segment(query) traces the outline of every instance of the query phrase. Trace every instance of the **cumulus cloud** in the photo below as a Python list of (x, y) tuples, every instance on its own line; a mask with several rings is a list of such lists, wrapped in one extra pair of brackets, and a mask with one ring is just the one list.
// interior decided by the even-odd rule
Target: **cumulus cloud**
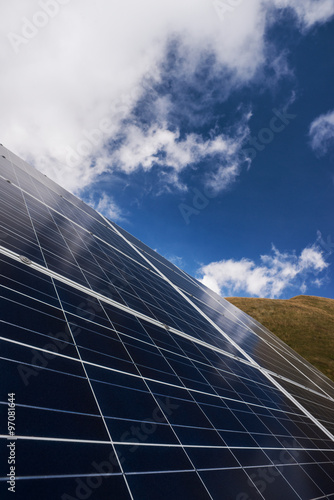
[(334, 146), (334, 110), (322, 115), (321, 115), (313, 121), (311, 125), (309, 130), (309, 134), (311, 141), (311, 147), (317, 154), (322, 155), (326, 154), (330, 147)]
[[(156, 159), (161, 167), (164, 155), (178, 170), (198, 156), (203, 157), (210, 148), (220, 147), (220, 133), (209, 142), (207, 137), (192, 136), (184, 137), (167, 123), (164, 128), (159, 120), (149, 122), (146, 128), (137, 122), (134, 110), (151, 88), (156, 89), (166, 84), (169, 75), (163, 72), (165, 60), (172, 38), (184, 49), (178, 56), (182, 61), (180, 82), (191, 81), (205, 55), (212, 55), (212, 73), (229, 75), (229, 85), (239, 86), (250, 81), (268, 58), (265, 48), (265, 42), (268, 14), (273, 8), (272, 0), (247, 0), (231, 10), (222, 20), (212, 2), (205, 0), (150, 0), (119, 2), (104, 0), (94, 3), (87, 0), (42, 0), (34, 1), (16, 0), (14, 10), (11, 4), (3, 2), (0, 31), (2, 42), (0, 52), (1, 67), (6, 69), (0, 80), (1, 120), (0, 133), (2, 142), (16, 153), (33, 163), (45, 173), (70, 190), (77, 192), (94, 182), (102, 172), (113, 171), (112, 152), (117, 151), (118, 167), (131, 174), (136, 168), (150, 169)], [(332, 17), (332, 0), (294, 0), (287, 3), (282, 0), (275, 0), (276, 7), (293, 9), (301, 26), (308, 27)], [(157, 96), (151, 109), (157, 114), (165, 116), (176, 111), (180, 103)], [(188, 94), (189, 105), (203, 99), (203, 95)], [(142, 137), (146, 149), (145, 154), (137, 150), (138, 140)], [(119, 144), (120, 134), (128, 126), (128, 136)], [(130, 147), (128, 156), (122, 144)], [(196, 112), (195, 108), (188, 107), (191, 113)]]
[(213, 262), (202, 267), (199, 271), (200, 279), (202, 283), (221, 295), (227, 296), (244, 294), (254, 296), (275, 298), (280, 297), (287, 289), (297, 289), (301, 293), (305, 293), (307, 289), (307, 282), (321, 283), (321, 277), (316, 277), (328, 267), (322, 251), (317, 245), (303, 249), (299, 256), (294, 253), (282, 253), (273, 246), (271, 254), (261, 256), (260, 263), (244, 258), (238, 261), (232, 259)]
[(208, 159), (215, 159), (223, 163), (208, 181), (208, 184), (213, 185), (215, 189), (219, 190), (233, 181), (239, 172), (243, 158), (239, 154), (248, 131), (247, 125), (243, 123), (239, 128), (238, 135), (231, 136), (224, 134), (218, 134), (206, 140), (201, 135), (194, 133), (187, 134), (181, 139), (180, 130), (170, 131), (165, 124), (161, 125), (155, 124), (145, 130), (137, 126), (132, 125), (128, 127), (123, 141), (120, 147), (110, 154), (112, 162), (128, 174), (138, 169), (149, 170), (154, 166), (169, 167), (173, 170), (168, 176), (168, 180), (182, 189), (182, 185), (178, 179), (178, 174), (188, 167)]

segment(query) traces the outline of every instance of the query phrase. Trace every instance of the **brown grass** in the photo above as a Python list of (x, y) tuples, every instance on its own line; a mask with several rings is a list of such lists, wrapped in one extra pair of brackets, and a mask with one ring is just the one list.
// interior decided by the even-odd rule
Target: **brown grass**
[(330, 299), (310, 296), (298, 296), (287, 300), (252, 298), (244, 298), (232, 297), (227, 300), (251, 316), (275, 334), (282, 340), (321, 371), (328, 377), (334, 381), (334, 300)]

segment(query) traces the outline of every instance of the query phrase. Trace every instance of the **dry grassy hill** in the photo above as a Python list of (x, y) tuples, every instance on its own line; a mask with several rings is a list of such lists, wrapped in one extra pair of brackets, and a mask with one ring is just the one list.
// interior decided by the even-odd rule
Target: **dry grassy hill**
[(227, 298), (227, 300), (257, 320), (326, 375), (334, 381), (334, 300), (330, 299), (310, 296), (298, 296), (287, 300), (252, 298)]

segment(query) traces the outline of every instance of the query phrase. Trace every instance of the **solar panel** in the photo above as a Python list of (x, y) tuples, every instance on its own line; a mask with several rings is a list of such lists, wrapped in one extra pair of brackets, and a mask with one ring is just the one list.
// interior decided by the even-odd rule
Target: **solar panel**
[(0, 296), (1, 304), (0, 365), (1, 369), (0, 420), (1, 499), (16, 492), (17, 498), (151, 500), (161, 499), (302, 500), (334, 498), (334, 384), (264, 327), (162, 257), (137, 239), (27, 164), (4, 147), (0, 145)]

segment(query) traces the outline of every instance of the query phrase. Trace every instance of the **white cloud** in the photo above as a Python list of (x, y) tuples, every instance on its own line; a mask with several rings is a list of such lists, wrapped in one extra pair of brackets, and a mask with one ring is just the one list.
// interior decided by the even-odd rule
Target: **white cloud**
[(316, 287), (321, 288), (324, 284), (326, 281), (326, 279), (325, 278), (321, 279), (317, 279), (319, 278), (316, 279), (312, 282)]
[(329, 148), (334, 145), (334, 110), (322, 115), (321, 115), (313, 121), (311, 125), (309, 130), (309, 134), (311, 141), (311, 147), (317, 154), (322, 155), (326, 154)]
[(300, 269), (301, 271), (305, 270), (309, 270), (320, 271), (324, 270), (327, 266), (326, 262), (324, 261), (322, 252), (318, 249), (314, 247), (306, 248), (302, 251), (300, 256), (299, 263)]
[(274, 0), (275, 6), (282, 8), (289, 8), (293, 9), (298, 20), (302, 28), (307, 29), (317, 24), (322, 24), (326, 22), (334, 16), (334, 0), (325, 0), (321, 1), (313, 0)]
[(117, 205), (114, 201), (113, 198), (103, 191), (98, 197), (98, 201), (94, 201), (94, 198), (91, 196), (89, 197), (88, 202), (93, 208), (103, 215), (109, 219), (113, 221), (124, 221), (125, 219), (124, 215), (121, 209)]
[[(224, 148), (221, 149), (221, 155), (217, 157), (218, 167), (207, 176), (206, 183), (207, 187), (211, 189), (214, 195), (229, 188), (239, 175), (244, 162), (250, 163), (242, 148), (249, 133), (248, 122), (251, 117), (251, 113), (247, 112), (243, 117), (239, 124), (230, 138), (225, 138), (224, 143)], [(221, 137), (219, 143), (223, 142)]]
[(181, 139), (179, 130), (173, 131), (169, 130), (165, 124), (160, 126), (156, 124), (145, 130), (133, 125), (128, 127), (125, 138), (121, 146), (111, 154), (111, 163), (120, 167), (125, 173), (130, 173), (140, 168), (150, 170), (154, 165), (170, 167), (171, 171), (165, 174), (165, 181), (177, 185), (182, 189), (182, 185), (178, 179), (178, 174), (187, 167), (200, 162), (207, 158), (215, 158), (219, 161), (224, 161), (225, 165), (219, 167), (217, 172), (208, 180), (208, 184), (216, 190), (222, 189), (228, 185), (235, 179), (239, 172), (242, 159), (238, 156), (249, 128), (243, 123), (239, 128), (238, 134), (233, 138), (223, 134), (217, 135), (211, 139), (204, 140), (200, 134), (190, 133)]
[(187, 136), (185, 140), (180, 140), (180, 131), (173, 132), (168, 130), (166, 126), (160, 127), (157, 125), (153, 125), (146, 131), (136, 126), (130, 126), (127, 131), (125, 140), (119, 150), (114, 153), (114, 157), (124, 171), (128, 173), (136, 170), (141, 167), (145, 170), (151, 169), (154, 164), (162, 164), (173, 167), (177, 170), (180, 170), (186, 166), (194, 162), (196, 154), (199, 148), (197, 142), (201, 138), (197, 138), (192, 134)]
[(231, 163), (226, 165), (220, 165), (215, 173), (211, 174), (207, 183), (207, 186), (213, 190), (213, 195), (221, 191), (228, 189), (240, 174), (241, 164), (236, 160)]
[[(44, 0), (34, 1), (16, 0), (14, 9), (12, 4), (4, 2), (1, 8), (1, 38), (0, 57), (1, 67), (5, 68), (0, 81), (1, 126), (0, 133), (3, 144), (34, 164), (65, 187), (77, 192), (96, 180), (99, 174), (113, 168), (107, 144), (118, 138), (124, 119), (130, 119), (134, 106), (145, 92), (149, 81), (161, 82), (161, 62), (166, 54), (166, 46), (172, 38), (180, 40), (185, 49), (182, 70), (191, 76), (202, 55), (208, 53), (214, 54), (217, 72), (223, 68), (232, 75), (234, 84), (239, 85), (249, 81), (266, 59), (265, 40), (268, 12), (272, 10), (272, 0), (248, 0), (242, 3), (222, 21), (209, 0), (149, 0), (120, 2), (79, 0)], [(194, 155), (194, 150), (203, 155), (203, 150), (219, 146), (219, 137), (208, 143), (194, 135), (180, 141), (168, 124), (164, 130), (138, 131), (135, 123), (130, 124), (128, 142), (134, 146), (142, 133), (147, 153), (132, 150), (127, 158), (125, 150), (119, 153), (126, 172), (132, 172), (140, 162), (144, 168), (150, 168), (154, 156), (160, 147), (177, 168), (183, 168)], [(331, 16), (332, 0), (295, 0), (289, 2), (289, 7), (294, 9), (302, 26), (308, 27), (315, 23), (323, 22)], [(164, 114), (173, 103), (165, 101), (157, 101), (156, 113)], [(286, 6), (287, 2), (276, 0), (275, 6)]]
[[(328, 267), (322, 252), (318, 246), (304, 248), (299, 257), (293, 253), (281, 253), (273, 246), (271, 255), (261, 255), (261, 261), (258, 265), (254, 261), (244, 258), (238, 261), (232, 259), (213, 262), (200, 268), (199, 272), (201, 282), (216, 292), (225, 296), (246, 294), (247, 295), (272, 298), (279, 297), (288, 289), (293, 288), (298, 289), (301, 293), (305, 293), (307, 289), (307, 281), (312, 279)], [(318, 277), (317, 284), (322, 283)]]
[(331, 235), (328, 235), (326, 239), (326, 241), (323, 237), (322, 234), (318, 229), (317, 234), (317, 239), (316, 241), (319, 246), (325, 251), (327, 256), (331, 255), (333, 253), (334, 247), (334, 241), (332, 241)]

